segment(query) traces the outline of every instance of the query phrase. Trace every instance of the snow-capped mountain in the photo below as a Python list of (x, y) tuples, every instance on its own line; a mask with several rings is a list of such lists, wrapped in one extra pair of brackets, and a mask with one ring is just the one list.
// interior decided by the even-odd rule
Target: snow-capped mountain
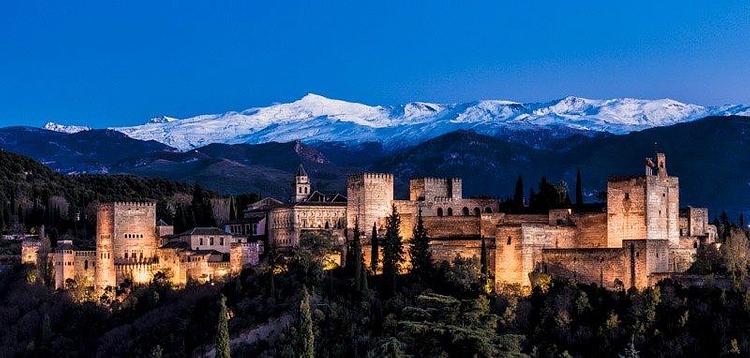
[(76, 133), (84, 131), (91, 130), (91, 128), (86, 126), (70, 125), (65, 125), (59, 124), (52, 122), (48, 122), (42, 127), (45, 129), (57, 132), (67, 133), (69, 134)]
[(648, 100), (625, 98), (600, 100), (572, 97), (544, 103), (523, 103), (501, 100), (488, 100), (457, 104), (444, 104), (417, 102), (396, 106), (372, 106), (327, 98), (316, 94), (308, 94), (297, 101), (220, 114), (201, 115), (182, 119), (163, 116), (153, 119), (142, 125), (129, 127), (111, 128), (136, 139), (157, 141), (184, 151), (213, 143), (235, 144), (240, 143), (288, 142), (293, 140), (330, 142), (335, 141), (361, 142), (378, 141), (397, 147), (415, 144), (455, 130), (464, 129), (495, 136), (513, 136), (518, 133), (544, 131), (549, 135), (564, 137), (572, 133), (593, 134), (605, 132), (619, 134), (694, 120), (710, 115), (750, 115), (750, 107), (746, 105), (734, 105), (711, 107), (683, 103), (670, 99)]

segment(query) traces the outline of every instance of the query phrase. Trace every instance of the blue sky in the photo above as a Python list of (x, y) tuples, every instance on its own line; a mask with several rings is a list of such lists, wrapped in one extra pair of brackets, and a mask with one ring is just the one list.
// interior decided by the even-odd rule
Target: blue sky
[(308, 92), (371, 104), (396, 104), (411, 101), (457, 102), (488, 98), (538, 102), (573, 95), (595, 98), (615, 97), (668, 98), (701, 104), (750, 103), (750, 1), (485, 1), (319, 1), (59, 1), (4, 1), (0, 6), (0, 125), (40, 125), (47, 121), (90, 125), (100, 127), (139, 124), (156, 115), (184, 116), (220, 112), (297, 99)]

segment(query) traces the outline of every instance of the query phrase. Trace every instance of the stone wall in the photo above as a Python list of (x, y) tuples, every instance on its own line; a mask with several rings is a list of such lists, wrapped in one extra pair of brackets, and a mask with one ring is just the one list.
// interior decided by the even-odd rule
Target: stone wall
[(455, 237), (479, 237), (481, 234), (481, 217), (462, 217), (423, 217), (424, 224), (431, 239)]
[[(437, 265), (442, 261), (452, 262), (456, 257), (481, 259), (481, 239), (457, 239), (453, 240), (449, 239), (441, 240), (439, 239), (430, 241), (430, 246), (433, 262)], [(494, 239), (485, 239), (485, 243), (488, 257), (488, 267), (492, 268), (495, 265), (493, 252), (494, 250)]]
[(235, 275), (239, 274), (243, 268), (250, 266), (254, 266), (258, 264), (260, 255), (262, 252), (262, 244), (259, 240), (254, 242), (242, 243), (232, 243), (230, 250), (230, 269), (232, 274)]
[(577, 228), (576, 237), (576, 246), (585, 248), (608, 247), (607, 232), (607, 213), (585, 213), (583, 214), (576, 214), (571, 217), (573, 224)]
[(674, 246), (678, 245), (679, 237), (679, 183), (677, 177), (648, 176), (646, 183), (647, 206), (646, 215), (646, 221), (648, 229), (648, 234), (647, 239), (652, 240), (667, 240)]
[(158, 246), (158, 241), (156, 237), (156, 208), (154, 203), (132, 202), (113, 203), (114, 211), (114, 224), (112, 229), (113, 243), (113, 254), (116, 263), (121, 260), (128, 261), (134, 257), (139, 259), (148, 260), (155, 257)]
[(622, 240), (630, 240), (643, 239), (647, 237), (646, 214), (646, 190), (645, 177), (640, 176), (620, 179), (609, 180), (607, 188), (607, 209), (608, 233), (607, 238), (608, 242), (607, 247), (622, 247)]
[(545, 249), (542, 253), (543, 266), (541, 270), (552, 275), (584, 283), (592, 283), (609, 288), (616, 288), (618, 280), (626, 289), (630, 284), (630, 276), (628, 272), (629, 263), (625, 248), (569, 248), (567, 249)]
[(109, 203), (107, 204), (100, 204), (97, 210), (96, 243), (96, 260), (95, 285), (97, 292), (102, 292), (106, 287), (116, 287), (116, 275), (114, 262), (115, 258), (113, 251), (114, 219), (114, 204)]
[(410, 200), (415, 201), (433, 201), (441, 199), (456, 199), (460, 200), (462, 197), (462, 180), (459, 178), (416, 178), (409, 181), (410, 189)]

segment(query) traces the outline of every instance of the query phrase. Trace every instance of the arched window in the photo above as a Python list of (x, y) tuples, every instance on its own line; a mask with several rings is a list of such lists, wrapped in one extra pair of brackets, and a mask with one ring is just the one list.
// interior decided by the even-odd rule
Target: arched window
[(470, 211), (467, 207), (463, 207), (462, 212), (463, 216), (468, 216), (470, 215)]
[(453, 212), (452, 208), (448, 208), (447, 211), (447, 216), (453, 216)]
[(489, 207), (487, 207), (484, 209), (485, 213), (491, 213), (493, 212), (491, 208)]
[(512, 240), (510, 235), (509, 237), (508, 235), (507, 241), (507, 245), (511, 245)]
[(437, 211), (437, 216), (442, 217), (443, 215), (443, 210), (442, 208), (438, 208)]
[(480, 208), (479, 207), (475, 207), (473, 211), (474, 211), (474, 215), (476, 216), (480, 216), (481, 212)]
[(693, 246), (694, 248), (698, 248), (698, 242), (696, 241), (694, 241)]
[(88, 260), (85, 260), (84, 263), (84, 270), (88, 270)]

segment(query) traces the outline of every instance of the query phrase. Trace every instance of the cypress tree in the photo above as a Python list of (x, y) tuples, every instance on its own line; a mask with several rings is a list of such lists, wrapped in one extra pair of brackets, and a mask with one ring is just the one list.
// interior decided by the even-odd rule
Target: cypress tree
[(314, 357), (314, 326), (310, 303), (310, 297), (306, 288), (303, 288), (303, 296), (299, 306), (298, 327), (298, 352), (297, 356), (300, 357), (310, 358)]
[(576, 203), (575, 203), (578, 208), (582, 207), (583, 203), (583, 198), (582, 181), (580, 168), (577, 172), (576, 181)]
[(429, 239), (427, 231), (423, 223), (422, 210), (420, 206), (418, 211), (417, 222), (413, 232), (413, 236), (410, 245), (410, 253), (412, 264), (412, 274), (417, 278), (422, 281), (428, 280), (432, 272), (432, 262), (431, 253), (429, 247)]
[(745, 231), (747, 228), (745, 222), (744, 213), (741, 212), (739, 215), (738, 224), (741, 230)]
[(392, 205), (392, 213), (387, 217), (386, 233), (384, 238), (383, 275), (387, 293), (393, 293), (395, 290), (396, 279), (399, 273), (400, 265), (403, 260), (403, 254), (402, 239), (399, 232), (400, 222), (400, 216), (395, 206), (396, 205)]
[(370, 268), (374, 276), (377, 272), (378, 261), (379, 253), (379, 241), (377, 235), (377, 230), (376, 223), (373, 223), (372, 233), (371, 238), (371, 249)]
[(354, 286), (356, 290), (361, 290), (362, 286), (362, 280), (366, 280), (366, 276), (363, 277), (362, 272), (363, 261), (361, 245), (360, 240), (360, 232), (358, 224), (358, 220), (355, 224), (351, 247), (352, 251), (352, 256), (351, 269), (354, 275)]
[(523, 209), (523, 202), (524, 190), (523, 179), (521, 175), (519, 175), (516, 182), (514, 191), (513, 202), (514, 209), (519, 211)]
[(222, 294), (220, 300), (220, 307), (217, 328), (217, 332), (215, 340), (215, 345), (216, 357), (223, 358), (230, 358), (230, 341), (228, 329), (228, 325), (226, 301), (226, 297)]
[(488, 275), (489, 270), (488, 268), (489, 264), (488, 259), (488, 254), (486, 244), (484, 237), (482, 237), (481, 240), (481, 251), (480, 256), (481, 270), (481, 274), (486, 278)]

